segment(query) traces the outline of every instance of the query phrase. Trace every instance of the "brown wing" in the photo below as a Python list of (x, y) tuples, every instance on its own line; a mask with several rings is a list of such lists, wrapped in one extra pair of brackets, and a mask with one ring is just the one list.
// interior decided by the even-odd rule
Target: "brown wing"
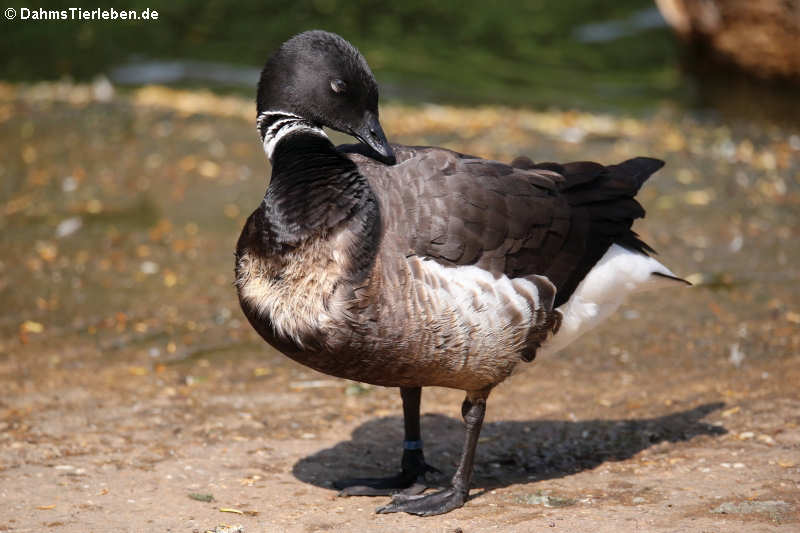
[(422, 256), (450, 265), (476, 265), (497, 275), (504, 274), (511, 278), (546, 275), (557, 288), (556, 307), (567, 300), (579, 282), (614, 242), (642, 251), (650, 250), (630, 229), (634, 218), (643, 217), (644, 211), (633, 197), (646, 178), (663, 164), (657, 160), (638, 158), (609, 168), (592, 162), (534, 164), (526, 158), (515, 159), (514, 166), (437, 148), (394, 146), (398, 164), (390, 167), (356, 155), (352, 156), (363, 174), (367, 176), (381, 201), (387, 239), (393, 240), (404, 253)]

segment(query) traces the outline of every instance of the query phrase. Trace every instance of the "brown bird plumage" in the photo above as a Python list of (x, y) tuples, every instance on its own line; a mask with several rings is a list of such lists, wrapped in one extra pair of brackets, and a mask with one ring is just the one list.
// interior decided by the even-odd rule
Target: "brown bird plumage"
[[(437, 148), (389, 145), (377, 120), (377, 89), (362, 56), (340, 37), (322, 32), (306, 32), (287, 42), (267, 64), (259, 84), (258, 127), (274, 169), (263, 204), (249, 217), (236, 248), (236, 282), (242, 308), (251, 324), (267, 342), (298, 362), (331, 375), (379, 385), (401, 387), (406, 417), (406, 436), (402, 474), (389, 479), (345, 481), (339, 484), (350, 494), (385, 494), (404, 489), (419, 493), (430, 468), (424, 461), (419, 434), (419, 392), (424, 385), (465, 389), (464, 416), (468, 433), (460, 466), (449, 489), (421, 497), (399, 496), (379, 511), (437, 515), (461, 506), (467, 497), (475, 447), (489, 392), (548, 343), (564, 321), (570, 339), (592, 325), (582, 318), (582, 305), (595, 305), (597, 321), (620, 304), (602, 299), (614, 277), (613, 261), (640, 277), (624, 281), (630, 291), (655, 272), (668, 277), (672, 274), (645, 254), (649, 249), (631, 230), (632, 221), (645, 213), (633, 197), (650, 174), (663, 165), (658, 159), (638, 158), (608, 167), (592, 162), (535, 164), (523, 157), (508, 165)], [(334, 147), (319, 126), (326, 125), (355, 134), (364, 144)], [(581, 285), (599, 265), (606, 265), (588, 286)], [(597, 303), (588, 302), (589, 294), (601, 294)], [(569, 302), (576, 290), (581, 294), (574, 306)]]

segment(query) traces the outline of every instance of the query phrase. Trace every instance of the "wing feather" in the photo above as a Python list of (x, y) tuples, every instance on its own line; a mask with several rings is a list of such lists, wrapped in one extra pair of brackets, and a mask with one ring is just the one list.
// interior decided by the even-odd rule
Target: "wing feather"
[(590, 269), (614, 242), (646, 253), (652, 250), (630, 230), (634, 218), (644, 217), (644, 211), (634, 197), (645, 180), (664, 163), (654, 159), (638, 158), (607, 167), (595, 162), (535, 163), (525, 156), (515, 159), (512, 166), (439, 148), (394, 146), (398, 164), (389, 167), (357, 154), (361, 149), (339, 148), (348, 152), (375, 189), (382, 202), (382, 211), (400, 219), (384, 222), (389, 231), (384, 237), (409, 252), (448, 265), (476, 265), (496, 275), (504, 274), (512, 279), (546, 276), (556, 286), (555, 305), (563, 303)]

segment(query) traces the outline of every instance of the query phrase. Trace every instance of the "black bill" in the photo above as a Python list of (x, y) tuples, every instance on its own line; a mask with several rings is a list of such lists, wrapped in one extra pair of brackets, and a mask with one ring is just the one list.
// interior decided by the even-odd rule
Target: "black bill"
[(368, 111), (364, 116), (362, 123), (358, 129), (352, 132), (354, 136), (374, 150), (379, 161), (391, 165), (396, 162), (394, 153), (388, 142), (376, 115)]

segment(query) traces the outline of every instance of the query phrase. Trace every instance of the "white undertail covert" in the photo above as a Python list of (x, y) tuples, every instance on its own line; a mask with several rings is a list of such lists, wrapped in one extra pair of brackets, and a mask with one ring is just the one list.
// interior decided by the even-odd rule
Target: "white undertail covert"
[(619, 308), (631, 293), (644, 291), (682, 284), (669, 269), (653, 258), (638, 252), (613, 244), (579, 284), (567, 302), (557, 308), (564, 316), (559, 331), (537, 351), (537, 357), (550, 355), (559, 351), (583, 334), (597, 326)]

